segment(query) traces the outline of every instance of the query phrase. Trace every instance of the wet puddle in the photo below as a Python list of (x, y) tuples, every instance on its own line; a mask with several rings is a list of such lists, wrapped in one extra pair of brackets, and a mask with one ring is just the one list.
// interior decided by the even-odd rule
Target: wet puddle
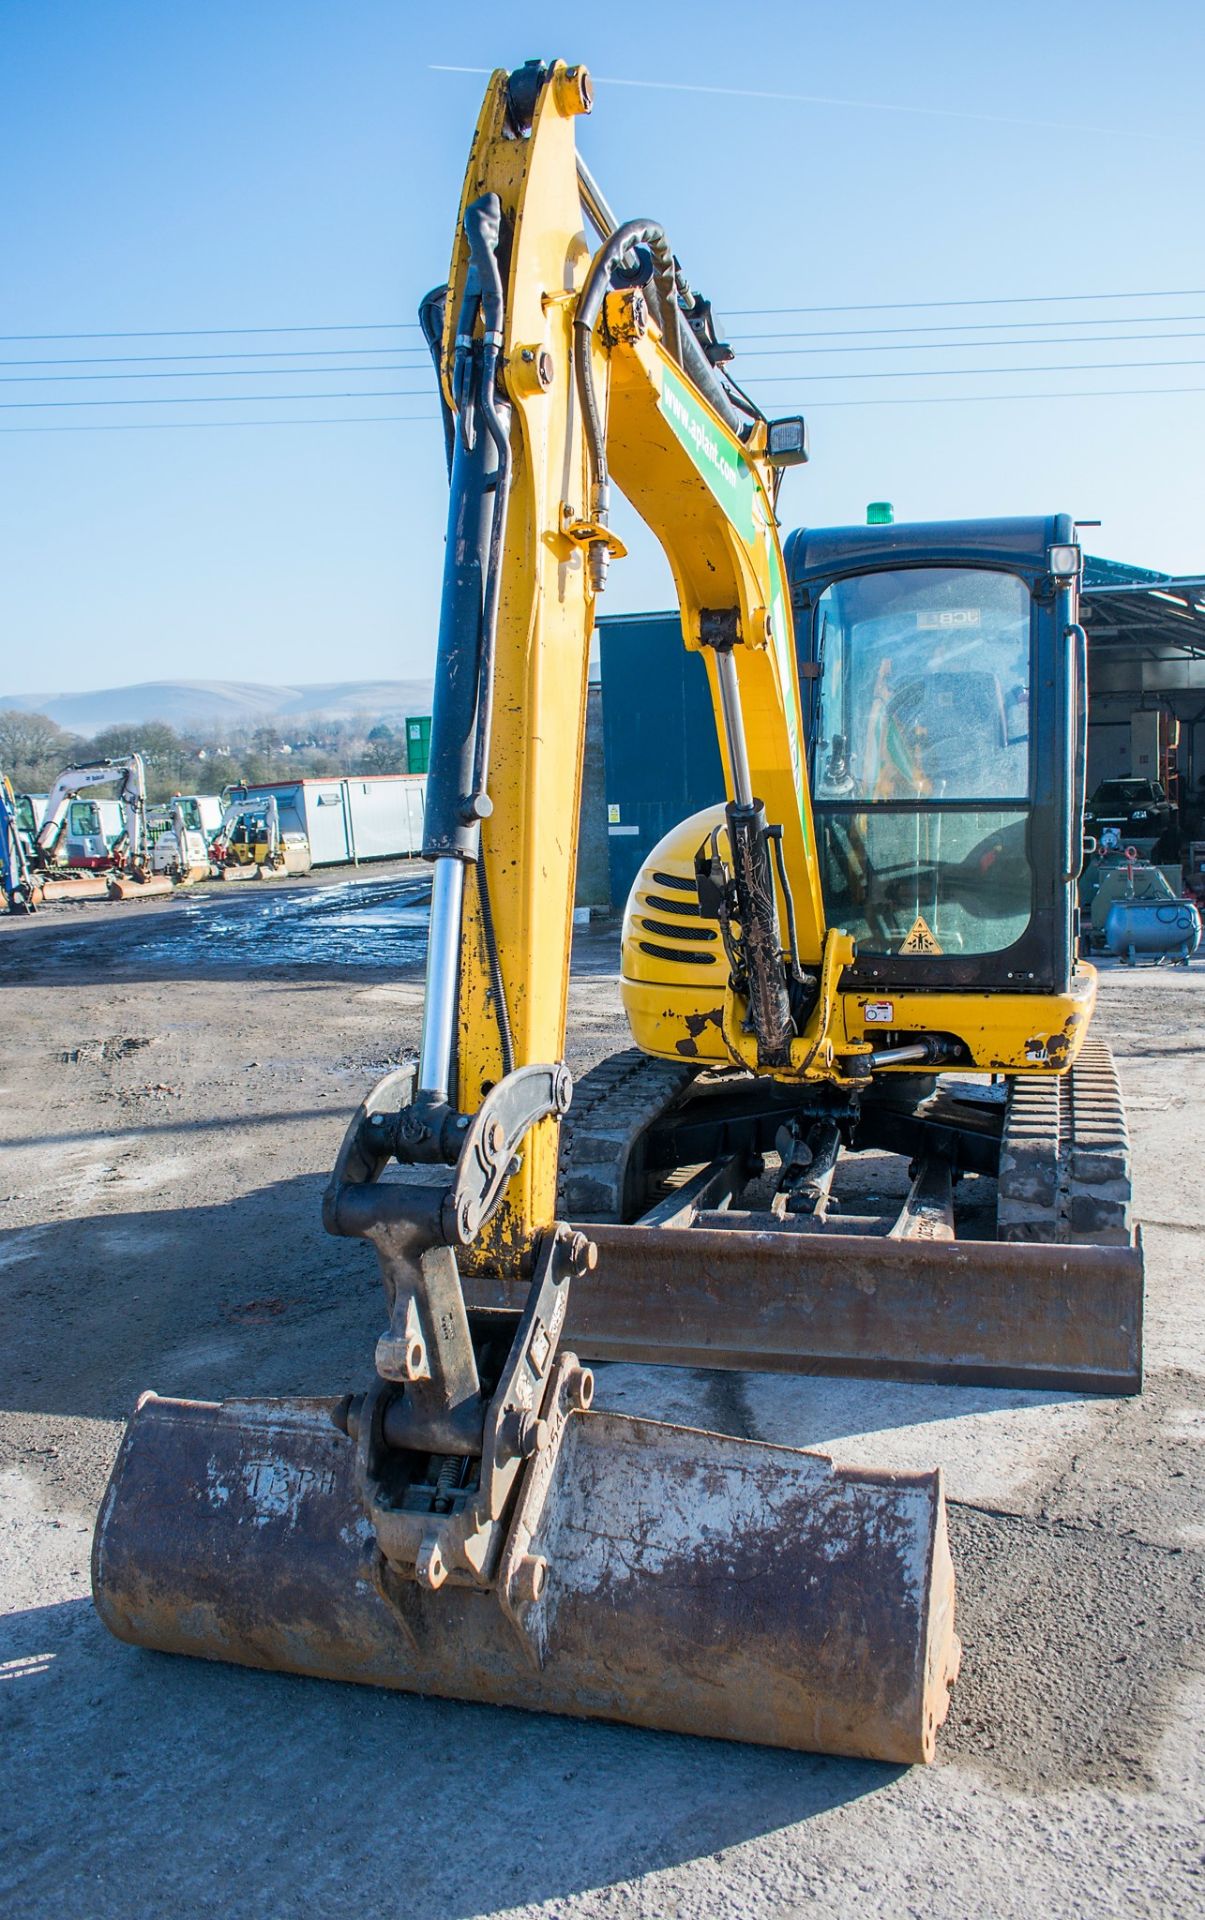
[(174, 896), (169, 912), (130, 920), (124, 938), (119, 920), (111, 919), (89, 931), (77, 926), (58, 935), (53, 944), (53, 964), (70, 964), (95, 956), (101, 939), (112, 964), (153, 965), (206, 972), (228, 968), (264, 970), (310, 966), (385, 968), (420, 965), (425, 954), (431, 878), (427, 872), (413, 877), (344, 881), (325, 886), (276, 892), (272, 882), (249, 882), (242, 888), (214, 886)]

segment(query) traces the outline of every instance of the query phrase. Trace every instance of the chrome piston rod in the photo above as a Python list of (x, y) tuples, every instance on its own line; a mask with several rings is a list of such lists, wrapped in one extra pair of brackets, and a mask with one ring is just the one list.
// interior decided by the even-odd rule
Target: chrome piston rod
[(450, 1092), (451, 1063), (456, 1031), (457, 992), (465, 862), (454, 856), (444, 856), (435, 861), (432, 891), (418, 1085), (418, 1091), (446, 1102)]
[(733, 783), (733, 797), (741, 805), (751, 805), (754, 798), (745, 738), (738, 676), (734, 657), (730, 650), (717, 650), (716, 660), (721, 707)]

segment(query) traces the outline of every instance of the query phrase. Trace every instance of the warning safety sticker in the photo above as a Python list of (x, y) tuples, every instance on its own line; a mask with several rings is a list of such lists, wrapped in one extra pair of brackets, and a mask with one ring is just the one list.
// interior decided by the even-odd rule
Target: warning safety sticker
[(922, 915), (918, 914), (906, 938), (899, 949), (901, 954), (926, 954), (939, 955), (944, 951)]

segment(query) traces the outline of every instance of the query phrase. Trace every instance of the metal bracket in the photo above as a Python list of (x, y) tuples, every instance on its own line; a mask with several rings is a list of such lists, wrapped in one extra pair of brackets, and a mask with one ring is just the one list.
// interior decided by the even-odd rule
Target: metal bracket
[(561, 507), (561, 535), (576, 544), (588, 548), (598, 545), (605, 547), (611, 558), (621, 559), (627, 556), (627, 546), (601, 521), (577, 514), (570, 503), (564, 502)]
[[(331, 1234), (367, 1237), (376, 1225), (402, 1226), (412, 1213), (416, 1237), (425, 1245), (467, 1245), (493, 1215), (514, 1172), (519, 1147), (532, 1126), (545, 1117), (565, 1115), (572, 1101), (572, 1078), (564, 1064), (525, 1066), (504, 1077), (490, 1091), (473, 1118), (444, 1105), (424, 1111), (414, 1103), (415, 1066), (410, 1062), (383, 1078), (366, 1098), (348, 1126), (323, 1201), (323, 1222)], [(379, 1186), (380, 1176), (392, 1158), (405, 1165), (456, 1162), (453, 1175), (430, 1185)]]
[[(405, 1591), (453, 1585), (492, 1586), (509, 1512), (522, 1471), (549, 1443), (542, 1412), (566, 1313), (569, 1279), (594, 1265), (595, 1249), (585, 1235), (560, 1224), (542, 1238), (522, 1315), (490, 1317), (470, 1326), (454, 1249), (472, 1242), (495, 1211), (520, 1164), (519, 1147), (534, 1124), (567, 1111), (573, 1094), (569, 1069), (560, 1063), (519, 1068), (496, 1083), (472, 1118), (440, 1102), (421, 1105), (415, 1099), (416, 1068), (410, 1063), (389, 1074), (371, 1091), (348, 1127), (323, 1202), (324, 1223), (330, 1233), (369, 1239), (377, 1253), (391, 1319), (376, 1348), (377, 1377), (368, 1391), (345, 1402), (341, 1420), (357, 1445), (357, 1484), (382, 1557), (380, 1591), (406, 1616)], [(431, 1179), (381, 1180), (389, 1161), (446, 1163)]]
[(514, 1507), (513, 1517), (498, 1567), (497, 1592), (502, 1609), (516, 1629), (533, 1666), (538, 1670), (543, 1667), (547, 1649), (547, 1614), (542, 1602), (547, 1578), (547, 1558), (531, 1552), (531, 1544), (549, 1499), (570, 1415), (590, 1409), (594, 1386), (592, 1371), (581, 1365), (575, 1353), (566, 1352), (558, 1359), (542, 1409), (542, 1421), (548, 1437), (527, 1470)]
[(493, 1215), (501, 1201), (507, 1183), (518, 1170), (517, 1149), (533, 1125), (551, 1115), (562, 1117), (572, 1104), (572, 1077), (564, 1064), (520, 1067), (494, 1085), (465, 1131), (450, 1194), (444, 1210), (445, 1230), (450, 1244), (468, 1245)]
[(433, 1591), (446, 1583), (487, 1587), (494, 1584), (510, 1504), (526, 1462), (537, 1461), (549, 1443), (549, 1431), (543, 1411), (567, 1309), (570, 1278), (588, 1266), (594, 1249), (585, 1236), (561, 1224), (543, 1239), (524, 1311), (489, 1405), (482, 1408), (477, 1447), (457, 1443), (442, 1458), (422, 1417), (413, 1418), (408, 1404), (416, 1389), (413, 1382), (401, 1388), (382, 1381), (348, 1415), (358, 1443), (357, 1480), (381, 1553), (397, 1573)]
[(699, 617), (699, 638), (701, 647), (714, 649), (718, 652), (728, 652), (741, 642), (741, 634), (739, 608), (712, 609), (702, 608)]

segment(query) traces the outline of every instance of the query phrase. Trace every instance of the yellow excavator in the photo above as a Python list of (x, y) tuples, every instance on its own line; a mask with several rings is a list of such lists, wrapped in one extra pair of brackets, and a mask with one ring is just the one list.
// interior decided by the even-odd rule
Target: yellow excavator
[[(425, 833), (433, 883), (421, 1052), (375, 1087), (349, 1126), (323, 1202), (326, 1228), (376, 1248), (389, 1312), (371, 1369), (327, 1398), (198, 1403), (144, 1395), (130, 1421), (96, 1527), (92, 1585), (101, 1617), (120, 1639), (169, 1651), (415, 1691), (896, 1762), (931, 1760), (959, 1656), (941, 1476), (836, 1465), (824, 1455), (617, 1413), (594, 1404), (593, 1359), (1137, 1391), (1140, 1382), (1141, 1254), (1129, 1225), (1124, 1126), (1107, 1057), (1086, 1040), (1096, 977), (1075, 959), (1074, 879), (1083, 827), (1083, 637), (1074, 617), (1079, 551), (1063, 521), (1038, 570), (999, 590), (949, 579), (893, 606), (909, 645), (874, 625), (883, 604), (801, 556), (788, 577), (774, 507), (782, 469), (807, 457), (803, 420), (767, 420), (737, 386), (711, 318), (655, 220), (616, 221), (574, 145), (592, 90), (583, 67), (535, 62), (491, 78), (469, 157), (449, 276), (421, 311), (443, 392), (450, 492)], [(622, 991), (635, 1046), (573, 1086), (563, 1061), (590, 637), (618, 540), (610, 524), (615, 484), (665, 547), (676, 584), (685, 646), (703, 655), (714, 700), (728, 800), (669, 835), (637, 880), (625, 920)], [(904, 1155), (911, 1181), (889, 1224), (840, 1211), (837, 1173), (864, 1147)], [(958, 790), (958, 740), (979, 724), (1006, 766), (989, 792)]]

